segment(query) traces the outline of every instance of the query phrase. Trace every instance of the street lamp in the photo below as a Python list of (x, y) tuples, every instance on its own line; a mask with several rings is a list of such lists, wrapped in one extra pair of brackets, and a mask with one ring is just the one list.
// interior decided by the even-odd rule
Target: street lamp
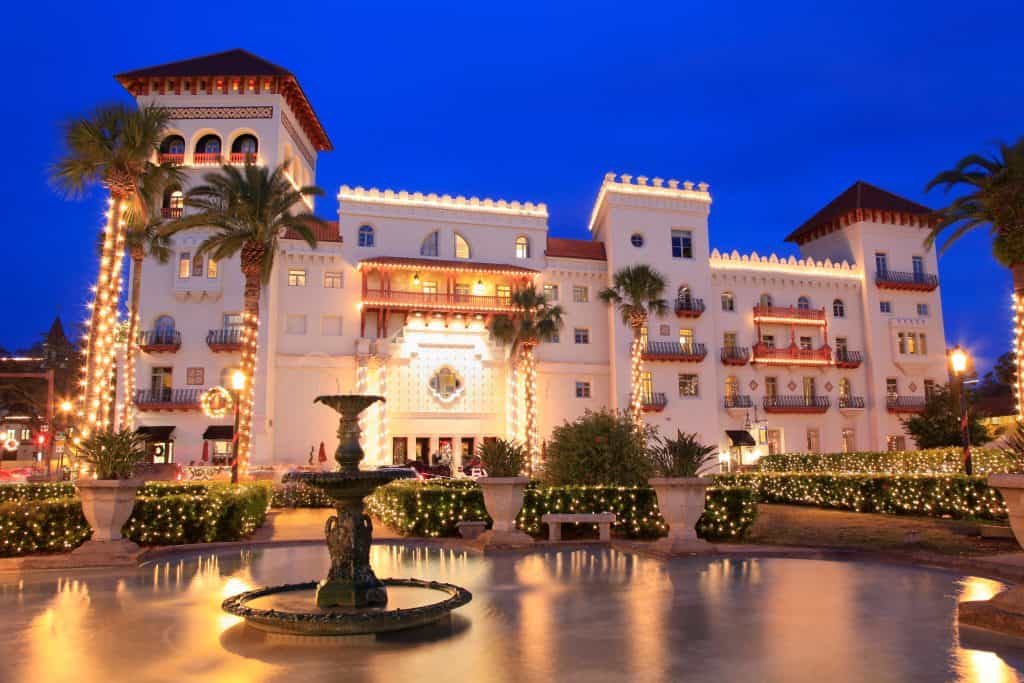
[(232, 442), (231, 481), (234, 485), (238, 483), (238, 451), (239, 435), (240, 409), (240, 392), (245, 389), (247, 379), (245, 373), (237, 369), (231, 373), (230, 382), (233, 396), (234, 410), (234, 422)]
[(964, 448), (963, 460), (965, 473), (970, 476), (973, 472), (973, 466), (970, 449), (970, 429), (967, 403), (965, 394), (964, 377), (968, 364), (968, 353), (957, 344), (950, 353), (950, 363), (953, 374), (956, 380)]
[[(61, 474), (61, 479), (63, 479), (63, 465), (64, 455), (71, 444), (71, 435), (72, 427), (70, 421), (70, 414), (74, 407), (73, 403), (69, 400), (64, 399), (58, 407), (63, 416), (64, 431), (65, 431), (64, 445), (58, 461), (58, 470)], [(55, 443), (56, 435), (55, 428), (51, 437)]]

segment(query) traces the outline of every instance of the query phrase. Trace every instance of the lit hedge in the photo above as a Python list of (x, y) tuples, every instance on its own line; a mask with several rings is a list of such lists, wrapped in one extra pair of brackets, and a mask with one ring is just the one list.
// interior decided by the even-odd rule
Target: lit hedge
[(68, 551), (78, 546), (90, 537), (92, 532), (83, 515), (80, 502), (77, 498), (62, 497), (45, 500), (32, 499), (11, 501), (0, 503), (0, 556), (13, 556), (39, 552), (51, 552)]
[(330, 508), (334, 506), (331, 500), (323, 491), (298, 482), (288, 482), (290, 483), (276, 484), (273, 488), (271, 503), (272, 508)]
[[(370, 512), (388, 526), (407, 536), (439, 537), (456, 535), (459, 521), (491, 521), (484, 506), (482, 491), (478, 485), (463, 482), (443, 484), (412, 482), (396, 482), (380, 488), (366, 500)], [(655, 491), (648, 487), (587, 486), (542, 487), (530, 485), (524, 493), (524, 504), (516, 525), (528, 534), (546, 536), (546, 529), (540, 520), (543, 515), (552, 512), (586, 513), (597, 512), (615, 512), (617, 520), (612, 529), (629, 538), (653, 538), (666, 534), (667, 527), (658, 510)], [(745, 535), (754, 520), (756, 509), (754, 492), (746, 489), (725, 487), (708, 489), (706, 510), (697, 527), (698, 534), (709, 539), (738, 539)]]
[[(939, 474), (956, 474), (962, 471), (963, 448), (949, 447), (914, 451), (833, 453), (826, 454), (808, 453), (789, 453), (764, 456), (758, 461), (758, 471), (765, 472), (845, 473)], [(974, 472), (980, 474), (1011, 472), (1016, 471), (1018, 466), (1014, 459), (1003, 450), (988, 448), (973, 448), (971, 452)]]
[(22, 501), (77, 497), (77, 490), (71, 482), (39, 482), (32, 483), (0, 484), (0, 503), (16, 501)]
[(998, 491), (986, 485), (985, 477), (960, 475), (817, 474), (810, 473), (758, 473), (718, 475), (715, 484), (747, 487), (755, 491), (760, 502), (795, 504), (868, 512), (917, 515), (939, 517), (947, 516), (958, 519), (1001, 520), (1007, 518), (1005, 505)]

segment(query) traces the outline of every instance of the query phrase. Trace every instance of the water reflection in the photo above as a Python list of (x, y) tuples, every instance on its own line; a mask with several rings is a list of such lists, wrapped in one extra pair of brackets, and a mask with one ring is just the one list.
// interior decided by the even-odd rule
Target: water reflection
[(29, 681), (244, 681), (346, 680), (375, 682), (432, 677), (449, 680), (512, 681), (537, 680), (830, 680), (1016, 681), (1024, 659), (1015, 643), (995, 642), (957, 631), (955, 607), (959, 600), (985, 599), (1003, 588), (999, 582), (894, 566), (783, 559), (688, 559), (669, 562), (595, 549), (481, 557), (450, 550), (385, 544), (373, 547), (372, 560), (380, 575), (455, 581), (474, 592), (474, 600), (445, 623), (416, 632), (324, 642), (276, 637), (254, 631), (219, 609), (224, 597), (261, 585), (312, 580), (327, 571), (327, 551), (315, 546), (229, 552), (160, 561), (131, 572), (82, 572), (74, 576), (46, 573), (0, 581), (0, 680)]

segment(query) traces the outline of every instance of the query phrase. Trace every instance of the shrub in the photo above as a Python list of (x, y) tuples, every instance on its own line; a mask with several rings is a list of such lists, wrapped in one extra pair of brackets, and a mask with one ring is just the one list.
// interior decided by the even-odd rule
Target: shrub
[(54, 552), (71, 550), (90, 538), (92, 531), (85, 520), (79, 499), (68, 497), (41, 500), (37, 499), (16, 500), (0, 503), (0, 556), (13, 556), (39, 552)]
[(125, 429), (117, 432), (111, 430), (94, 432), (72, 448), (72, 455), (88, 464), (98, 479), (104, 480), (121, 479), (129, 479), (135, 466), (146, 458), (145, 442), (139, 434), (133, 431)]
[[(924, 450), (900, 452), (864, 452), (823, 454), (805, 453), (791, 453), (763, 456), (758, 463), (758, 470), (762, 472), (850, 473), (939, 474), (954, 474), (962, 472), (962, 448), (940, 448)], [(1012, 454), (999, 449), (972, 448), (972, 458), (975, 474), (981, 474), (1016, 471), (1016, 459)]]
[(4, 484), (0, 485), (0, 503), (7, 502), (27, 501), (57, 498), (76, 498), (78, 494), (73, 484), (69, 482), (54, 483), (44, 482), (34, 483)]
[[(931, 448), (963, 445), (963, 436), (961, 424), (962, 412), (958, 394), (945, 386), (936, 386), (927, 399), (922, 411), (908, 418), (901, 420), (904, 427), (920, 448)], [(969, 414), (969, 427), (971, 443), (986, 443), (991, 439), (987, 427), (981, 422), (977, 412), (972, 410)], [(972, 395), (968, 394), (967, 401), (973, 402)]]
[(551, 486), (573, 485), (611, 485), (634, 486), (645, 485), (653, 470), (646, 447), (656, 432), (649, 426), (638, 432), (626, 413), (615, 413), (607, 410), (598, 412), (588, 411), (572, 423), (566, 422), (554, 429), (548, 445), (544, 469), (544, 481)]
[(222, 484), (200, 485), (199, 489), (191, 489), (193, 485), (159, 484), (137, 496), (131, 517), (126, 523), (122, 533), (136, 543), (163, 545), (238, 540), (250, 534), (264, 523), (270, 496), (270, 487), (259, 484), (236, 485)]
[(655, 471), (659, 477), (695, 477), (710, 464), (716, 461), (717, 446), (701, 444), (698, 433), (686, 434), (677, 429), (677, 436), (673, 439), (658, 436), (649, 450)]
[(987, 486), (983, 476), (949, 475), (824, 474), (797, 473), (722, 474), (714, 478), (717, 485), (749, 487), (755, 491), (759, 501), (802, 505), (891, 514), (907, 514), (938, 517), (947, 516), (958, 519), (1002, 520), (1006, 518), (1005, 505), (998, 491)]
[(335, 506), (330, 498), (321, 490), (299, 482), (291, 482), (274, 485), (271, 506), (275, 508), (330, 508)]
[[(385, 524), (406, 536), (436, 537), (457, 535), (457, 522), (462, 521), (489, 521), (479, 486), (471, 482), (451, 482), (442, 484), (402, 481), (379, 488), (367, 500), (368, 511)], [(653, 538), (666, 534), (667, 527), (658, 510), (655, 491), (648, 487), (586, 486), (542, 487), (531, 484), (525, 491), (523, 508), (516, 522), (520, 529), (535, 536), (546, 537), (546, 529), (540, 518), (548, 512), (616, 512), (617, 521), (612, 529), (628, 538)], [(748, 489), (727, 487), (708, 489), (706, 510), (697, 526), (698, 534), (709, 539), (737, 539), (743, 537), (753, 522), (756, 512), (754, 492)]]
[(484, 441), (477, 449), (477, 455), (481, 460), (488, 477), (518, 477), (523, 471), (526, 461), (526, 452), (522, 445), (515, 442), (502, 439), (496, 439), (491, 441)]

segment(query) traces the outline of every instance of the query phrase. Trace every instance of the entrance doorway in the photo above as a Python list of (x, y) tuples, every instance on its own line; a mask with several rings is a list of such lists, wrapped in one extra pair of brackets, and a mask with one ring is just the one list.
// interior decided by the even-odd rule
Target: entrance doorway
[(424, 463), (428, 463), (430, 454), (430, 437), (417, 437), (415, 441), (416, 450), (415, 455), (417, 460)]
[(392, 465), (403, 465), (408, 459), (408, 439), (405, 437), (394, 437), (392, 447)]
[(436, 457), (434, 462), (431, 462), (431, 465), (447, 465), (451, 466), (453, 462), (453, 454), (454, 450), (453, 445), (454, 441), (452, 436), (438, 437), (438, 451), (435, 455)]
[(781, 430), (775, 429), (769, 429), (767, 432), (767, 437), (768, 453), (771, 455), (782, 454), (782, 441)]
[(461, 437), (460, 462), (464, 463), (474, 454), (475, 448), (475, 439), (472, 437)]

